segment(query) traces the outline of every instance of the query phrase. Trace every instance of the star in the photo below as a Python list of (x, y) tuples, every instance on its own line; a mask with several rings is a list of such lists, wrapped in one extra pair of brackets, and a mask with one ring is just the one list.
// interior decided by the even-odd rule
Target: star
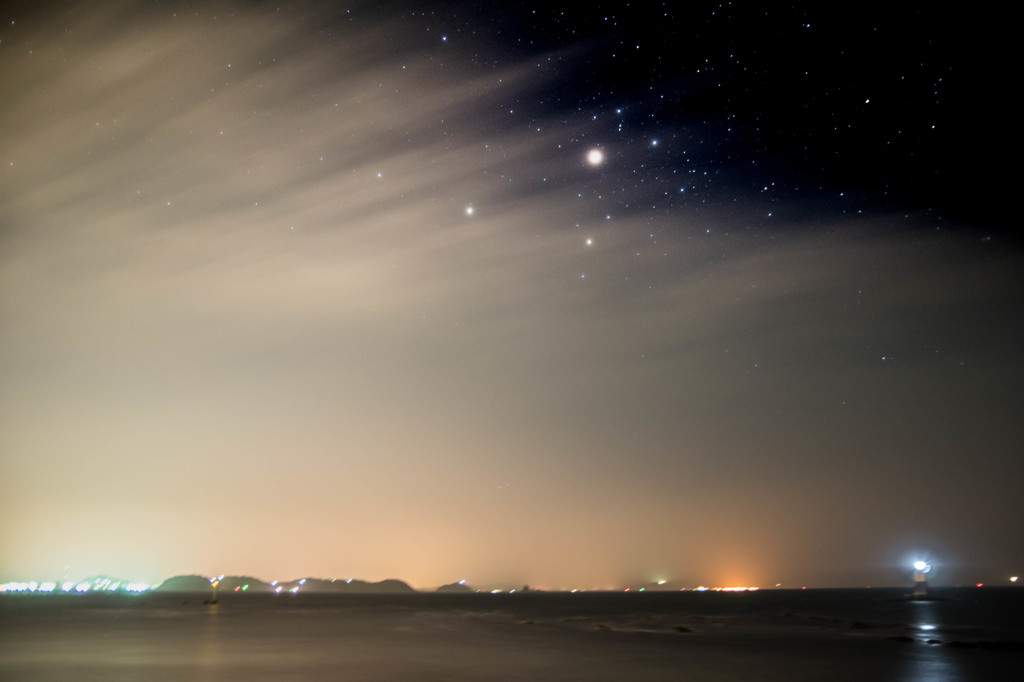
[(590, 165), (595, 166), (601, 165), (604, 161), (605, 156), (603, 152), (599, 149), (595, 148), (590, 150), (587, 155), (587, 161)]

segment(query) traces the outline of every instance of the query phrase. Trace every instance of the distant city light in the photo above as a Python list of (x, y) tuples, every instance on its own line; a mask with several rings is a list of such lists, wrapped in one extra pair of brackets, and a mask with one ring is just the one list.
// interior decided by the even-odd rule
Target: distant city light
[(1010, 578), (1010, 582), (1012, 583), (1016, 583), (1018, 580), (1018, 576), (1011, 576)]
[(129, 583), (125, 584), (120, 581), (111, 581), (110, 579), (96, 578), (92, 583), (85, 581), (77, 583), (70, 581), (59, 583), (52, 581), (14, 581), (0, 584), (0, 593), (12, 592), (17, 593), (34, 593), (49, 594), (58, 591), (66, 594), (71, 592), (82, 593), (93, 591), (112, 592), (122, 591), (135, 592), (141, 592), (150, 589), (149, 585), (141, 583)]

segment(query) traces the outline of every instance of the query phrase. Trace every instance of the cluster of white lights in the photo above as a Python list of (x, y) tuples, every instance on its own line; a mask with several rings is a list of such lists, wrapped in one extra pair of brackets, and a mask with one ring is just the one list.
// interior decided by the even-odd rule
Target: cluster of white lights
[[(107, 579), (96, 578), (93, 582), (84, 581), (77, 583), (70, 581), (63, 582), (59, 586), (61, 593), (112, 592), (121, 591), (135, 593), (147, 592), (151, 587), (144, 583), (124, 583)], [(26, 582), (16, 581), (0, 583), (0, 593), (39, 593), (48, 594), (57, 591), (58, 583), (50, 581), (41, 582), (31, 581)]]
[(11, 581), (13, 582), (0, 583), (0, 593), (12, 592), (17, 593), (42, 591), (36, 582), (23, 582)]

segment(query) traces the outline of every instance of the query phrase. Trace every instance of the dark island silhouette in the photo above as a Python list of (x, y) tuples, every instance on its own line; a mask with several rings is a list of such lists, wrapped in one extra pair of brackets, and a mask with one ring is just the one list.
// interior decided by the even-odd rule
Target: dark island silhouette
[(471, 593), (475, 590), (469, 586), (465, 584), (465, 581), (459, 581), (438, 587), (435, 591), (441, 593)]
[[(417, 592), (405, 582), (395, 579), (387, 579), (377, 582), (371, 582), (353, 579), (346, 580), (342, 579), (305, 578), (287, 581), (276, 581), (269, 583), (253, 577), (224, 575), (214, 578), (217, 582), (217, 591), (222, 595), (232, 593), (339, 593), (362, 594), (395, 594)], [(211, 578), (198, 575), (181, 575), (169, 578), (153, 589), (156, 592), (180, 592), (185, 593), (208, 592), (212, 590)]]

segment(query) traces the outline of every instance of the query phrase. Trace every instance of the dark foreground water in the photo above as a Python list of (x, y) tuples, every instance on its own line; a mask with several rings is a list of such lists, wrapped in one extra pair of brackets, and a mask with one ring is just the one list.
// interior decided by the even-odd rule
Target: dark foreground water
[(944, 601), (910, 602), (900, 600), (901, 590), (822, 590), (743, 593), (622, 593), (479, 595), (225, 595), (217, 605), (203, 605), (203, 595), (78, 596), (0, 595), (0, 680), (872, 680), (1024, 680), (1024, 589), (968, 588), (941, 591)]

